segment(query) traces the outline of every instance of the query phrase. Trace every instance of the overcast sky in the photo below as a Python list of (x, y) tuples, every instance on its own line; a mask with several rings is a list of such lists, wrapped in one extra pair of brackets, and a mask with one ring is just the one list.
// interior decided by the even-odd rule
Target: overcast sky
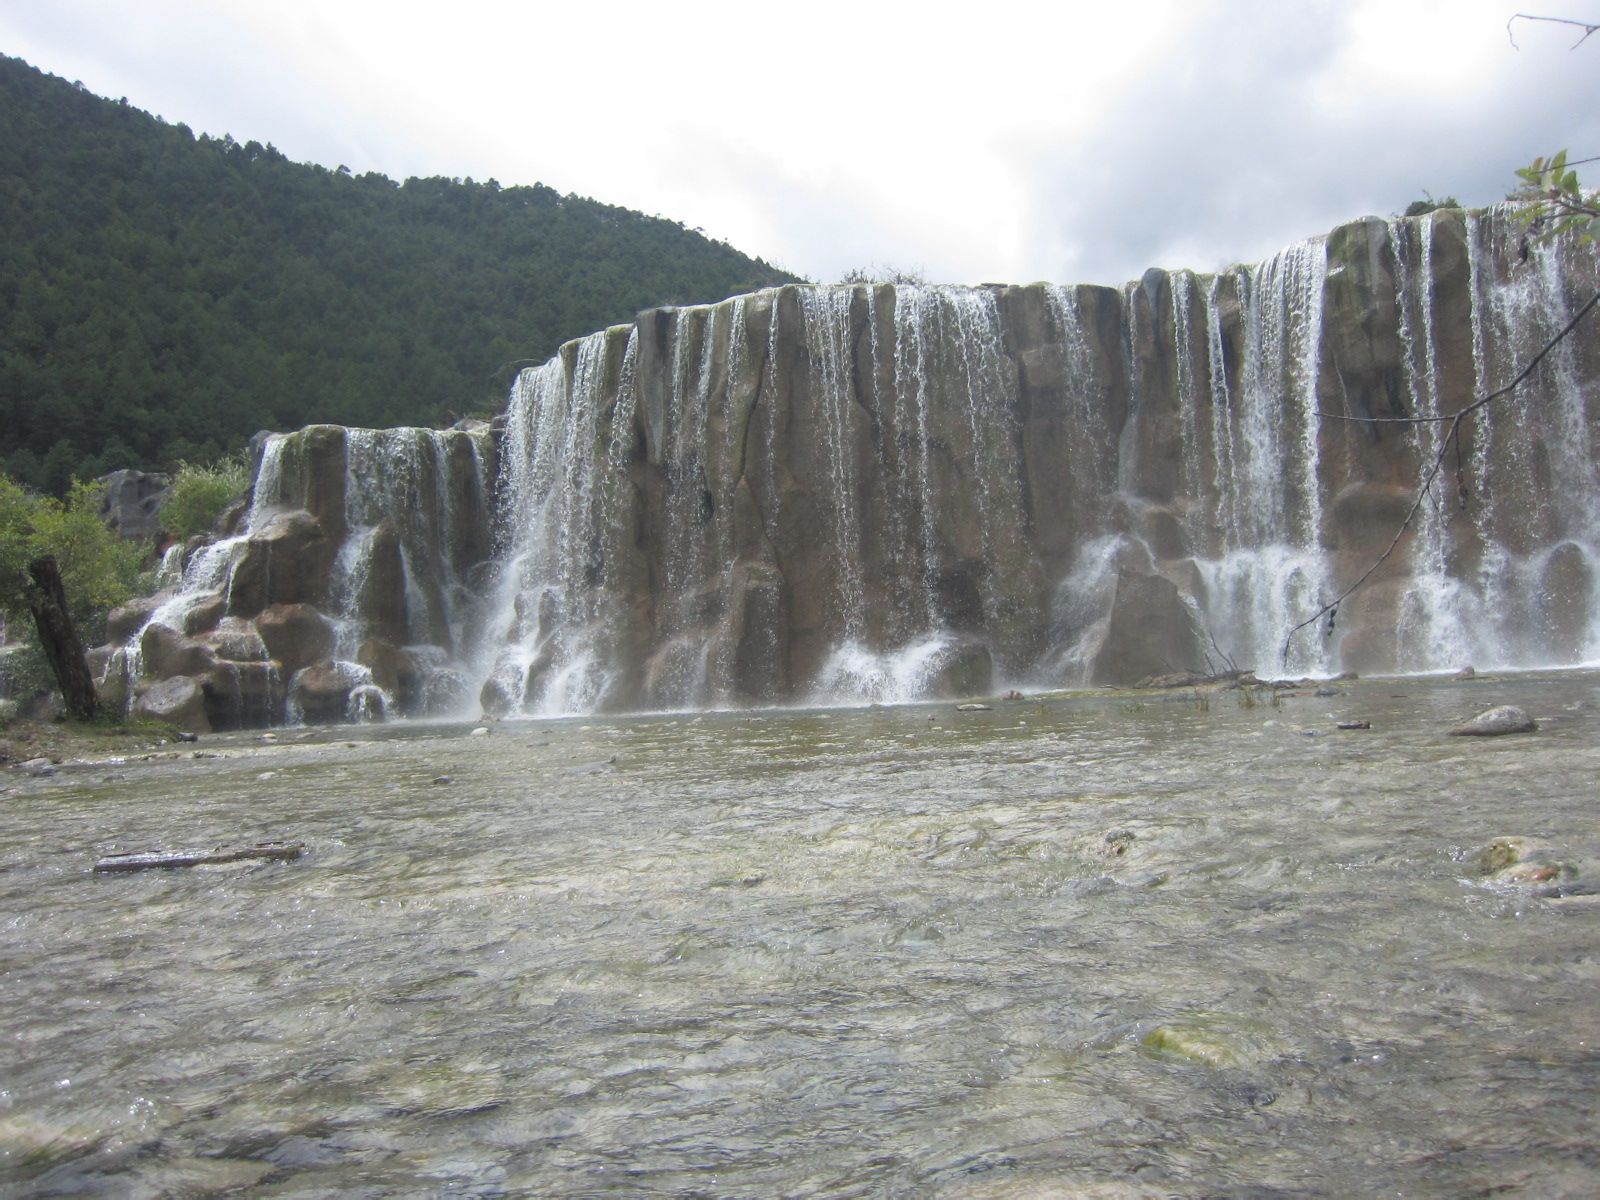
[(1567, 146), (1576, 158), (1600, 152), (1600, 36), (1573, 50), (1581, 29), (1516, 21), (1512, 48), (1506, 21), (1516, 10), (1600, 21), (1600, 0), (1110, 0), (1106, 3), (878, 3), (868, 0), (517, 3), (338, 0), (0, 0), (0, 51), (201, 132), (272, 143), (291, 158), (403, 177), (443, 175), (548, 186), (672, 218), (817, 281), (869, 263), (919, 269), (936, 282), (1124, 282), (1151, 266), (1209, 269), (1259, 257), (1356, 215), (1393, 213), (1426, 190), (1478, 205), (1501, 198), (1531, 157)]

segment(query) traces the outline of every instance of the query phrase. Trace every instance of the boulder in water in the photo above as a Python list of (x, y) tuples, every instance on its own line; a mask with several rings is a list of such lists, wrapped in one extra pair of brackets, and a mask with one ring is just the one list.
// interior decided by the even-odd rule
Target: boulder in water
[(295, 676), (292, 686), (292, 699), (299, 709), (303, 720), (309, 724), (339, 723), (347, 720), (347, 708), (352, 684), (347, 674), (332, 660), (325, 660), (304, 669)]
[(366, 640), (358, 650), (357, 661), (371, 670), (374, 683), (395, 696), (402, 710), (408, 710), (420, 691), (422, 672), (416, 660), (411, 654), (380, 638), (374, 637)]
[(1550, 846), (1519, 836), (1504, 836), (1493, 839), (1470, 854), (1466, 861), (1476, 874), (1494, 884), (1534, 888), (1538, 894), (1559, 896), (1587, 892), (1590, 888), (1576, 883), (1577, 868)]
[(1089, 665), (1090, 683), (1127, 686), (1148, 677), (1172, 673), (1176, 666), (1205, 660), (1191, 611), (1176, 586), (1164, 576), (1125, 569), (1119, 572), (1104, 636)]
[(1535, 731), (1538, 725), (1521, 707), (1507, 705), (1491, 708), (1456, 726), (1448, 731), (1451, 736), (1497, 736)]
[(992, 690), (993, 664), (989, 648), (982, 642), (975, 639), (967, 639), (960, 642), (949, 651), (932, 678), (929, 688), (932, 695), (944, 699), (987, 694)]

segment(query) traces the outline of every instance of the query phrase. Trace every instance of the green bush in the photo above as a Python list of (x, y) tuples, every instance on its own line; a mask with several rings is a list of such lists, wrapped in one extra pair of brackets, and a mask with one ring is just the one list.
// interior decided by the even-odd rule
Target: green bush
[(65, 500), (30, 493), (8, 477), (0, 476), (0, 608), (9, 616), (12, 630), (32, 629), (28, 605), (29, 586), (28, 565), (33, 559), (49, 554), (57, 561), (71, 614), (86, 644), (102, 635), (106, 613), (139, 592), (148, 579), (143, 568), (145, 548), (121, 538), (104, 524), (99, 513), (101, 490), (96, 484), (73, 481)]
[(1412, 201), (1405, 209), (1402, 215), (1406, 217), (1414, 217), (1424, 215), (1440, 209), (1460, 209), (1462, 206), (1456, 198), (1448, 196), (1437, 199), (1424, 192), (1424, 198)]
[(211, 532), (225, 509), (244, 494), (250, 485), (250, 474), (246, 463), (239, 456), (229, 456), (209, 465), (203, 465), (184, 462), (179, 465), (159, 512), (164, 528), (180, 540), (202, 533)]

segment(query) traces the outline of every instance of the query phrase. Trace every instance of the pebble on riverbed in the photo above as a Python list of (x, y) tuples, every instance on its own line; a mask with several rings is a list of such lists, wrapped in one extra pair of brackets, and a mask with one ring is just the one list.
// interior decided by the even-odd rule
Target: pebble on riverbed
[(1488, 709), (1449, 730), (1450, 736), (1497, 736), (1535, 731), (1539, 726), (1521, 707), (1506, 705)]

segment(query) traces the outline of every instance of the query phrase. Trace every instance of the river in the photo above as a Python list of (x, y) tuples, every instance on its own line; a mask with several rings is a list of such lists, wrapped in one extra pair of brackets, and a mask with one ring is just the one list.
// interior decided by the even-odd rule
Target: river
[[(13, 1195), (457, 1195), (898, 1196), (1591, 1195), (1600, 1190), (1600, 908), (1588, 894), (1558, 898), (1477, 878), (1470, 853), (1497, 834), (1533, 836), (1599, 879), (1600, 676), (1577, 672), (1476, 681), (1362, 680), (1331, 696), (1025, 700), (965, 714), (948, 705), (502, 723), (475, 737), (468, 726), (422, 725), (207, 737), (192, 755), (63, 767), (54, 777), (0, 779), (0, 1190)], [(286, 837), (307, 842), (300, 862), (96, 877), (100, 853)], [(1542, 722), (1539, 733), (1485, 740), (1441, 736), (1456, 721), (1495, 703), (1521, 703)]]

